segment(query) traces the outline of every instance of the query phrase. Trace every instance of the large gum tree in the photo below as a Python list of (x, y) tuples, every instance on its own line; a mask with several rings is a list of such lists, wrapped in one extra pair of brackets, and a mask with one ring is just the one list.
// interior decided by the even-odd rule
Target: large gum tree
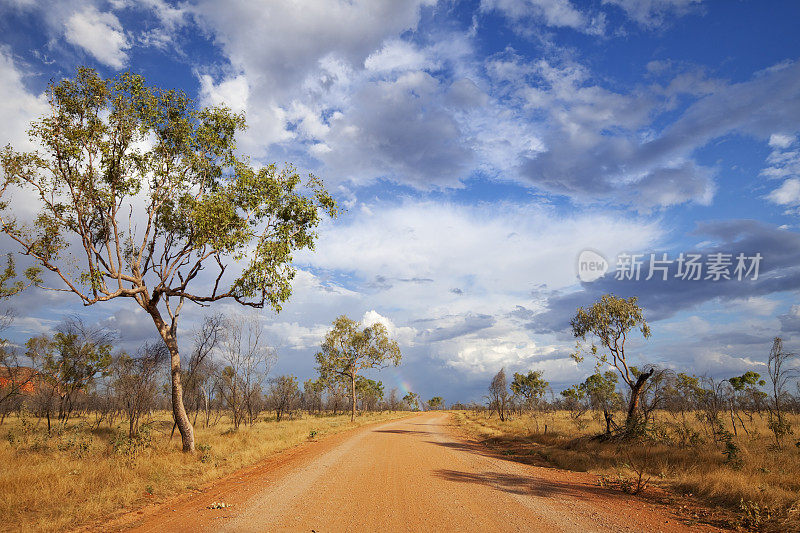
[[(106, 80), (91, 69), (79, 68), (74, 78), (51, 83), (47, 92), (51, 111), (31, 125), (28, 134), (38, 150), (22, 153), (7, 145), (0, 153), (0, 227), (35, 264), (51, 272), (49, 288), (75, 293), (86, 306), (117, 299), (128, 299), (148, 314), (170, 352), (173, 414), (186, 452), (194, 451), (194, 432), (183, 405), (177, 320), (186, 301), (204, 305), (226, 299), (256, 308), (268, 306), (278, 311), (291, 294), (292, 254), (296, 250), (313, 248), (318, 224), (324, 214), (335, 215), (336, 203), (313, 175), (305, 184), (292, 167), (256, 166), (236, 152), (235, 135), (246, 127), (244, 117), (224, 107), (200, 107), (182, 92), (148, 86), (142, 77), (128, 72)], [(31, 222), (17, 219), (20, 189), (30, 189), (38, 201), (38, 213)]]

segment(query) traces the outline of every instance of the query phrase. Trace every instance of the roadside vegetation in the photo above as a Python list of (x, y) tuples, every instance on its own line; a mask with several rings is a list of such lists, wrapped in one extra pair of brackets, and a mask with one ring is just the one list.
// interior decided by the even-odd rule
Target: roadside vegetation
[(503, 368), (490, 381), (485, 404), (453, 404), (455, 423), (474, 438), (516, 460), (600, 474), (600, 484), (637, 495), (656, 485), (671, 489), (675, 495), (691, 495), (731, 513), (733, 526), (759, 530), (800, 530), (800, 438), (796, 432), (800, 425), (800, 390), (796, 355), (786, 350), (780, 337), (765, 348), (767, 365), (728, 377), (699, 376), (651, 365), (633, 366), (624, 342), (634, 328), (649, 338), (649, 328), (635, 298), (623, 299), (608, 294), (588, 309), (580, 308), (571, 324), (579, 343), (575, 359), (581, 361), (583, 352), (592, 355), (596, 371), (585, 379), (554, 394), (542, 372), (515, 373), (510, 385)]

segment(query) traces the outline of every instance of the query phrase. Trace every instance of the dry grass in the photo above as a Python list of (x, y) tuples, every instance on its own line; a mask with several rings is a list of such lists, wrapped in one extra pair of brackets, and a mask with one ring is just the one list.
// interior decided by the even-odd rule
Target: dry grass
[(104, 426), (91, 432), (84, 420), (71, 421), (63, 432), (48, 437), (44, 425), (35, 426), (36, 420), (9, 418), (0, 429), (0, 529), (7, 531), (58, 531), (89, 523), (121, 509), (130, 509), (189, 490), (307, 440), (314, 431), (317, 438), (373, 422), (404, 416), (408, 413), (366, 413), (350, 424), (349, 415), (318, 417), (306, 415), (298, 419), (280, 421), (262, 421), (234, 432), (228, 424), (196, 428), (197, 453), (193, 456), (181, 453), (178, 435), (168, 442), (171, 420), (169, 413), (158, 413), (152, 425), (150, 445), (134, 449), (126, 438), (117, 439), (118, 435), (126, 435), (124, 428), (111, 429)]
[[(738, 524), (749, 528), (800, 531), (800, 448), (796, 447), (797, 435), (787, 437), (782, 449), (776, 449), (765, 420), (756, 419), (751, 436), (740, 434), (732, 440), (738, 448), (737, 459), (731, 462), (723, 452), (726, 446), (709, 440), (689, 446), (680, 446), (651, 440), (644, 443), (623, 445), (589, 438), (603, 432), (599, 421), (585, 418), (586, 426), (580, 430), (565, 412), (541, 414), (536, 418), (526, 415), (501, 423), (497, 417), (488, 418), (486, 413), (454, 412), (454, 420), (465, 431), (489, 446), (509, 450), (531, 459), (539, 459), (560, 468), (597, 473), (609, 479), (632, 478), (638, 469), (658, 484), (680, 494), (692, 494), (707, 502), (737, 512)], [(791, 421), (794, 428), (800, 428), (800, 417), (794, 416)], [(697, 432), (701, 431), (700, 423), (695, 422)], [(666, 422), (667, 414), (660, 419)]]

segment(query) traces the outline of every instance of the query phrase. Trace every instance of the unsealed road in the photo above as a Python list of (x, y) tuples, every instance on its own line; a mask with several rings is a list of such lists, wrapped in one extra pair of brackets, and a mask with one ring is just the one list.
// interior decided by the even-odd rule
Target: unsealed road
[[(311, 532), (360, 531), (465, 531), (631, 531), (712, 531), (711, 527), (685, 526), (666, 508), (596, 485), (594, 476), (522, 464), (489, 455), (481, 447), (455, 437), (448, 428), (448, 414), (426, 413), (417, 416), (363, 428), (276, 456), (259, 466), (237, 473), (208, 487), (202, 493), (182, 497), (105, 527), (116, 529), (131, 525), (143, 532), (182, 531), (299, 531)], [(207, 509), (212, 502), (230, 503), (231, 508)]]

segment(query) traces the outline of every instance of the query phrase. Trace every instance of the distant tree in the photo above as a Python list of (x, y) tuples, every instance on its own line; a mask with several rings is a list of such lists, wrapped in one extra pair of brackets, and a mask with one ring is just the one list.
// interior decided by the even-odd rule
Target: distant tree
[(752, 371), (748, 371), (739, 376), (732, 377), (728, 379), (731, 389), (731, 394), (729, 399), (731, 424), (734, 430), (734, 434), (736, 434), (737, 421), (746, 434), (750, 433), (740, 413), (743, 412), (749, 419), (752, 423), (753, 417), (749, 407), (758, 407), (767, 396), (767, 394), (758, 389), (766, 385), (766, 381), (762, 379), (759, 373)]
[(409, 391), (403, 398), (403, 402), (406, 403), (410, 410), (417, 411), (419, 410), (419, 394)]
[(428, 408), (431, 410), (437, 410), (444, 409), (445, 406), (443, 397), (438, 396), (433, 396), (428, 402)]
[[(637, 304), (637, 297), (622, 298), (607, 294), (587, 309), (579, 308), (576, 315), (570, 322), (574, 335), (578, 340), (578, 346), (572, 357), (579, 362), (583, 360), (582, 353), (587, 351), (595, 358), (598, 369), (604, 365), (609, 364), (615, 367), (630, 390), (630, 396), (625, 424), (629, 432), (637, 428), (639, 416), (638, 411), (641, 393), (646, 381), (653, 375), (656, 369), (652, 368), (635, 376), (629, 364), (625, 350), (625, 345), (631, 330), (638, 329), (645, 339), (651, 336), (650, 329), (644, 318), (642, 310)], [(580, 343), (586, 340), (587, 336), (593, 336), (599, 340), (600, 347), (593, 341), (588, 348), (582, 347)]]
[(507, 386), (506, 374), (503, 367), (493, 378), (489, 387), (489, 408), (497, 412), (501, 421), (505, 421), (506, 417), (509, 400), (509, 392)]
[(275, 412), (277, 421), (280, 422), (284, 415), (292, 413), (296, 409), (300, 399), (300, 391), (296, 377), (292, 375), (283, 375), (270, 380), (267, 396), (267, 400), (270, 407)]
[(238, 428), (243, 421), (252, 424), (258, 412), (264, 381), (276, 359), (275, 351), (266, 343), (262, 325), (256, 318), (244, 319), (228, 319), (225, 328), (225, 332), (221, 348), (221, 357), (225, 365), (221, 382), (224, 399), (231, 413), (234, 428)]
[(388, 409), (391, 411), (397, 411), (400, 405), (401, 401), (399, 398), (399, 392), (397, 388), (392, 388), (390, 392), (389, 397), (387, 403)]
[[(75, 293), (85, 306), (126, 297), (147, 312), (170, 352), (172, 407), (185, 452), (194, 452), (194, 432), (183, 403), (182, 369), (178, 344), (178, 319), (186, 301), (204, 305), (225, 299), (258, 308), (268, 305), (278, 312), (291, 293), (293, 251), (312, 248), (322, 213), (335, 214), (336, 205), (317, 179), (311, 177), (303, 194), (300, 176), (292, 167), (254, 166), (237, 152), (235, 138), (245, 127), (244, 117), (224, 107), (200, 108), (182, 92), (149, 87), (142, 77), (128, 72), (106, 80), (90, 68), (79, 68), (74, 78), (51, 83), (47, 91), (50, 113), (32, 124), (29, 133), (40, 152), (18, 153), (10, 145), (0, 152), (0, 230), (19, 244), (20, 253), (31, 257), (38, 266), (50, 271), (58, 286), (51, 288)], [(35, 192), (40, 210), (32, 225), (17, 221), (10, 196), (20, 188)]]
[(141, 416), (146, 412), (151, 410), (158, 391), (158, 378), (160, 370), (169, 358), (169, 353), (165, 345), (160, 341), (156, 343), (145, 343), (133, 357), (123, 353), (118, 356), (112, 365), (113, 386), (123, 410), (127, 416), (129, 424), (129, 437), (133, 438), (138, 434)]
[[(36, 374), (20, 363), (18, 352), (15, 348), (11, 347), (5, 338), (0, 338), (0, 423), (1, 425), (12, 407), (21, 405), (21, 396), (26, 389), (32, 389)], [(15, 278), (16, 273), (13, 256), (8, 254), (5, 268), (0, 271), (0, 300), (6, 300), (26, 288), (22, 281), (10, 282)], [(0, 309), (0, 332), (9, 328), (13, 322), (14, 314), (11, 308)], [(35, 269), (27, 272), (29, 278), (36, 279), (38, 273)]]
[(362, 410), (367, 411), (375, 410), (379, 402), (383, 399), (384, 393), (384, 388), (382, 382), (366, 378), (362, 376), (358, 376), (356, 383), (357, 396), (361, 403)]
[(210, 355), (218, 350), (225, 337), (225, 332), (227, 321), (222, 314), (214, 314), (205, 317), (200, 327), (195, 330), (193, 337), (193, 346), (186, 369), (183, 374), (182, 381), (185, 385), (184, 390), (184, 398), (194, 412), (194, 417), (192, 424), (196, 424), (197, 415), (201, 408), (204, 410), (206, 428), (210, 422), (210, 413), (212, 397), (216, 382), (217, 375), (221, 370)]
[(320, 352), (316, 354), (317, 366), (320, 376), (327, 380), (338, 376), (348, 380), (351, 394), (351, 421), (355, 420), (356, 402), (356, 380), (361, 370), (372, 368), (383, 368), (389, 365), (397, 366), (402, 358), (398, 343), (390, 339), (384, 325), (380, 323), (362, 328), (360, 324), (343, 315), (334, 320), (332, 329), (327, 333)]
[(325, 388), (325, 383), (318, 379), (316, 380), (308, 379), (303, 384), (303, 400), (305, 407), (310, 413), (322, 411), (322, 395)]
[(343, 411), (345, 407), (346, 401), (350, 391), (350, 384), (347, 379), (337, 375), (331, 375), (324, 378), (320, 376), (317, 380), (324, 388), (326, 399), (326, 409), (330, 410), (335, 415), (340, 409)]
[(546, 391), (549, 386), (549, 381), (542, 379), (543, 371), (529, 371), (528, 374), (515, 373), (510, 388), (514, 395), (524, 398), (524, 403), (526, 408), (531, 409), (540, 402)]
[[(39, 385), (44, 389), (50, 389), (49, 398), (57, 397), (59, 405), (58, 417), (65, 425), (69, 418), (78, 395), (86, 393), (93, 383), (98, 374), (106, 372), (111, 364), (114, 334), (105, 328), (88, 326), (79, 317), (71, 317), (64, 320), (56, 329), (56, 333), (51, 338), (44, 335), (30, 339), (27, 343), (27, 355), (39, 370)], [(46, 412), (48, 422), (48, 429), (50, 429), (50, 411), (49, 406)]]
[(588, 399), (588, 395), (585, 388), (580, 385), (573, 385), (572, 387), (562, 390), (560, 394), (564, 400), (564, 408), (568, 411), (573, 422), (579, 429), (583, 429), (586, 423), (582, 418), (590, 408)]
[(768, 359), (768, 376), (770, 381), (772, 394), (769, 404), (769, 411), (770, 415), (769, 426), (774, 435), (777, 446), (781, 446), (783, 437), (792, 433), (792, 428), (784, 412), (784, 404), (787, 399), (787, 386), (790, 380), (797, 376), (798, 370), (787, 365), (797, 355), (784, 350), (783, 342), (780, 337), (775, 337)]

